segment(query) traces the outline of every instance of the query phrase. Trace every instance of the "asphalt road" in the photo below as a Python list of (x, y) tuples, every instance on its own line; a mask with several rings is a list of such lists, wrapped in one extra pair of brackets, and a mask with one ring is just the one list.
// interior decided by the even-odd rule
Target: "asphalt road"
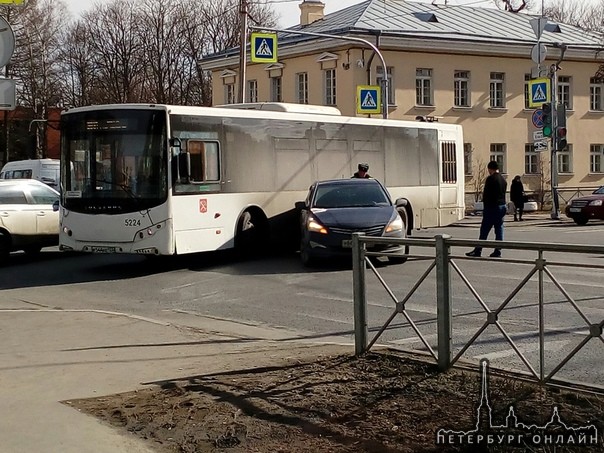
[[(11, 301), (30, 304), (33, 310), (44, 307), (68, 310), (93, 310), (125, 313), (179, 324), (186, 328), (197, 328), (250, 337), (289, 340), (353, 342), (352, 272), (348, 263), (336, 263), (310, 270), (303, 268), (296, 254), (280, 254), (239, 262), (226, 253), (211, 253), (161, 259), (150, 259), (140, 256), (63, 254), (47, 248), (36, 260), (20, 254), (11, 255), (11, 264), (0, 271), (0, 297), (2, 309), (11, 309)], [(548, 280), (544, 289), (546, 332), (546, 374), (569, 354), (588, 333), (589, 325), (566, 299), (568, 294), (592, 325), (604, 320), (604, 282), (601, 269), (552, 267), (552, 272), (564, 291)], [(486, 305), (493, 309), (501, 305), (531, 269), (530, 265), (505, 262), (460, 259), (457, 264)], [(500, 324), (513, 339), (515, 346), (536, 370), (539, 362), (539, 347), (537, 339), (538, 295), (537, 279), (533, 277), (516, 295), (499, 317)], [(567, 220), (559, 221), (536, 220), (527, 215), (528, 222), (506, 223), (506, 240), (602, 245), (604, 236), (604, 222), (596, 222), (580, 227)], [(453, 275), (453, 335), (454, 353), (458, 353), (486, 320), (485, 310), (458, 276)], [(520, 370), (527, 370), (512, 346), (495, 326), (491, 325), (462, 356), (470, 361), (486, 356), (492, 363)], [(433, 273), (406, 302), (406, 311), (431, 347), (436, 348), (436, 310), (435, 283)], [(558, 377), (593, 383), (604, 382), (604, 350), (600, 338), (594, 338), (559, 372)], [(402, 265), (379, 266), (378, 271), (398, 301), (403, 300), (429, 265), (425, 260), (413, 259)], [(374, 276), (368, 275), (370, 335), (375, 335), (394, 311), (395, 302)], [(379, 340), (383, 344), (409, 349), (428, 351), (402, 315), (398, 314)], [(428, 237), (445, 233), (457, 238), (476, 239), (479, 219), (468, 218), (457, 225), (445, 228), (416, 231), (415, 236)], [(575, 260), (602, 265), (604, 256), (587, 255), (580, 257), (551, 257), (556, 261)], [(516, 259), (535, 259), (535, 252), (507, 251), (504, 256)], [(452, 250), (460, 256), (467, 250)]]

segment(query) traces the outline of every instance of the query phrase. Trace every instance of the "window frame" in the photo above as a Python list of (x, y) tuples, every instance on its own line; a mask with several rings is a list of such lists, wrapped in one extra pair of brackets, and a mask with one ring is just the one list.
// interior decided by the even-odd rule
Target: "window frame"
[(309, 104), (309, 93), (308, 76), (308, 72), (300, 72), (296, 74), (296, 97), (297, 103), (302, 104)]
[[(388, 86), (388, 106), (395, 106), (396, 102), (395, 95), (396, 91), (394, 88), (394, 66), (387, 66), (386, 71)], [(382, 66), (376, 66), (376, 85), (383, 87), (383, 78), (384, 80), (383, 68)]]
[(557, 172), (560, 174), (573, 174), (572, 144), (568, 144), (564, 150), (559, 150), (556, 152), (557, 166)]
[(567, 109), (568, 110), (572, 110), (572, 77), (568, 76), (558, 76), (557, 85), (557, 98), (558, 104), (565, 104)]
[(590, 174), (600, 174), (604, 173), (604, 144), (590, 144)]
[(525, 143), (524, 164), (524, 174), (531, 175), (539, 175), (539, 170), (540, 152), (537, 152), (533, 143)]
[(416, 75), (415, 79), (416, 91), (416, 106), (425, 107), (434, 107), (433, 94), (433, 68), (416, 68)]
[(274, 77), (270, 77), (271, 83), (271, 102), (282, 102), (282, 76), (281, 75)]
[(336, 84), (337, 78), (336, 68), (329, 68), (323, 70), (323, 79), (324, 101), (324, 105), (331, 106), (337, 105), (337, 88)]
[(604, 101), (603, 97), (604, 93), (604, 83), (595, 77), (590, 77), (590, 111), (599, 112), (604, 112)]
[(454, 107), (471, 107), (471, 101), (470, 80), (471, 72), (467, 70), (454, 70)]
[(490, 148), (489, 161), (493, 161), (493, 160), (497, 162), (499, 166), (499, 170), (501, 174), (507, 174), (506, 163), (507, 145), (504, 143), (491, 143)]
[(505, 97), (506, 99), (505, 82), (505, 72), (490, 72), (489, 91), (489, 106), (496, 109), (501, 108), (505, 108), (506, 106)]
[(258, 81), (255, 79), (251, 79), (253, 80), (248, 80), (247, 85), (248, 102), (250, 102), (254, 103), (258, 102)]
[(236, 102), (235, 88), (235, 84), (227, 83), (229, 84), (224, 84), (224, 103), (227, 104), (235, 104)]

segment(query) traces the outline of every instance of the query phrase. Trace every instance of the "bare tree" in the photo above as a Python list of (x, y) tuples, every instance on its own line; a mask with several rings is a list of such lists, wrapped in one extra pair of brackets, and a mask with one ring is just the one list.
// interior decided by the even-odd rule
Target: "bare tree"
[(134, 0), (126, 0), (103, 5), (98, 4), (90, 11), (83, 14), (83, 21), (88, 24), (91, 37), (91, 49), (94, 53), (97, 78), (94, 91), (90, 94), (93, 102), (120, 103), (135, 102), (140, 99), (146, 77), (143, 56), (144, 43), (141, 38), (140, 27), (140, 16)]
[(60, 1), (46, 0), (30, 0), (12, 19), (13, 27), (16, 31), (17, 43), (14, 56), (11, 61), (11, 75), (19, 80), (18, 91), (18, 104), (29, 109), (33, 112), (33, 119), (41, 120), (35, 123), (35, 151), (36, 157), (43, 157), (45, 153), (45, 138), (46, 126), (44, 122), (48, 120), (48, 107), (57, 105), (61, 103), (64, 84), (61, 75), (59, 60), (59, 51), (62, 40), (62, 34), (67, 27), (69, 16), (65, 4)]
[(479, 156), (473, 163), (472, 176), (471, 180), (467, 184), (468, 189), (469, 187), (471, 193), (473, 193), (475, 202), (481, 201), (485, 182), (488, 172), (486, 163), (484, 160), (484, 158)]

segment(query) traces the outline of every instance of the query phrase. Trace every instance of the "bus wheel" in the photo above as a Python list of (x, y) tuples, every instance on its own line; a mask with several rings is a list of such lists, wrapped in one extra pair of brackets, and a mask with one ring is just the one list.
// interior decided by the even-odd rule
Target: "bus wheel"
[[(409, 245), (404, 245), (404, 255), (394, 256), (388, 256), (388, 262), (392, 264), (401, 264), (405, 263), (408, 259), (408, 255), (410, 250)], [(399, 214), (403, 221), (403, 226), (405, 233), (405, 239), (410, 236), (409, 228), (408, 230), (407, 211), (405, 210), (399, 210)]]
[(259, 215), (254, 215), (249, 211), (245, 211), (241, 216), (238, 223), (236, 236), (235, 239), (235, 247), (240, 253), (249, 254), (253, 252), (257, 252), (268, 246), (265, 242), (267, 238), (265, 221), (264, 223)]

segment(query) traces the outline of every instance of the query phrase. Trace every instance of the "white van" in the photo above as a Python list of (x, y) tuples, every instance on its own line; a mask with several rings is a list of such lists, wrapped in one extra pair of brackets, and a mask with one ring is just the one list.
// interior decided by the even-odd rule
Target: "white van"
[(44, 183), (58, 191), (60, 179), (60, 159), (36, 159), (15, 161), (7, 162), (0, 172), (0, 179), (35, 179)]

